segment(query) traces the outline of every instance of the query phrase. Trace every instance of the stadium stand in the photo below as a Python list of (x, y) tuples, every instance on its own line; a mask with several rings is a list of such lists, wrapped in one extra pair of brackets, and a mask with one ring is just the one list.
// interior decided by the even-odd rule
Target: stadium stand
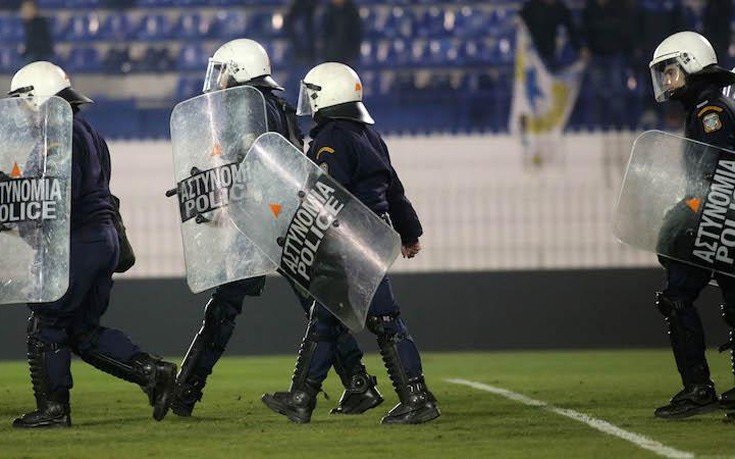
[[(244, 35), (262, 41), (270, 53), (274, 70), (284, 85), (295, 85), (304, 69), (296, 65), (282, 25), (288, 0), (136, 0), (125, 8), (112, 8), (110, 0), (39, 0), (39, 5), (51, 21), (59, 63), (75, 74), (83, 74), (87, 79), (109, 80), (109, 84), (96, 84), (98, 104), (94, 111), (107, 135), (113, 138), (164, 138), (168, 136), (168, 123), (152, 127), (161, 117), (161, 110), (171, 109), (177, 102), (199, 93), (208, 55), (222, 42)], [(514, 22), (522, 0), (479, 1), (403, 0), (357, 0), (365, 28), (359, 70), (366, 79), (366, 103), (380, 115), (381, 129), (388, 133), (443, 132), (506, 132), (511, 93), (515, 47)], [(12, 12), (0, 12), (0, 73), (8, 77), (23, 64), (21, 53), (23, 30), (19, 18)], [(588, 101), (594, 88), (584, 87), (569, 125), (570, 130), (601, 128), (590, 124)], [(629, 102), (631, 128), (635, 128), (647, 84), (640, 75), (631, 75)], [(119, 78), (139, 77), (135, 84), (120, 84)], [(156, 88), (139, 93), (132, 88), (137, 85)], [(574, 1), (569, 3), (577, 14), (583, 2)], [(119, 122), (123, 115), (136, 121)], [(296, 89), (289, 87), (288, 96), (292, 96)], [(401, 115), (392, 113), (400, 107)]]

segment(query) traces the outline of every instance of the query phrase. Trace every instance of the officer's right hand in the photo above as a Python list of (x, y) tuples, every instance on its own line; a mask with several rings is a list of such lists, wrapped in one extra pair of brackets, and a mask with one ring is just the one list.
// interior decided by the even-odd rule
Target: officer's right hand
[(402, 245), (401, 249), (401, 253), (404, 258), (412, 258), (419, 253), (421, 249), (421, 245), (419, 240), (416, 240), (415, 242)]

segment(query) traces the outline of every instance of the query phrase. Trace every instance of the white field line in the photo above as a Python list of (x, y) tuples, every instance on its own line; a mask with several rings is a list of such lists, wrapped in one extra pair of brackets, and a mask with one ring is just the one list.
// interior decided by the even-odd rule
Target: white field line
[(556, 407), (540, 400), (533, 399), (521, 394), (505, 389), (462, 379), (446, 379), (450, 383), (468, 386), (476, 389), (492, 393), (529, 406), (538, 407), (583, 423), (597, 430), (630, 442), (641, 448), (651, 451), (663, 457), (680, 459), (695, 458), (694, 453), (683, 451), (672, 448), (645, 436), (624, 430), (610, 423), (573, 410)]

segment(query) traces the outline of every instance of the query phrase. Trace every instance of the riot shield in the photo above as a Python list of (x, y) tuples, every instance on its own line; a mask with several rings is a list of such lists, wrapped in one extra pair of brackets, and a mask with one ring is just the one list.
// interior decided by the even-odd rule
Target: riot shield
[(58, 97), (51, 97), (42, 102), (31, 98), (0, 98), (0, 211), (0, 304), (50, 302), (61, 298), (69, 286), (69, 245), (71, 194), (72, 110), (66, 101)]
[(634, 143), (614, 216), (613, 231), (616, 237), (624, 243), (668, 258), (731, 275), (735, 274), (735, 153), (706, 144), (659, 131), (647, 131), (640, 135)]
[(276, 133), (265, 133), (257, 139), (242, 163), (241, 169), (247, 177), (247, 186), (242, 194), (231, 199), (230, 212), (236, 226), (279, 266), (280, 271), (305, 289), (354, 332), (363, 328), (370, 303), (379, 284), (400, 252), (400, 238), (394, 230), (311, 161), (282, 136)]
[(276, 267), (250, 240), (238, 231), (232, 222), (228, 203), (233, 195), (239, 194), (246, 185), (240, 164), (254, 140), (267, 130), (265, 102), (262, 94), (255, 88), (244, 86), (204, 94), (180, 103), (173, 110), (170, 123), (179, 209), (188, 284), (193, 293), (197, 293), (218, 285), (275, 271)]

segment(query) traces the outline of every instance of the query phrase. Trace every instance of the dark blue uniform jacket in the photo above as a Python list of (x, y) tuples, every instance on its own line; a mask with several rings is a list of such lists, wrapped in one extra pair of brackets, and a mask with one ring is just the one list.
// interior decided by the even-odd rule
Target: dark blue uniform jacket
[(400, 234), (403, 244), (415, 243), (423, 232), (419, 219), (410, 201), (406, 198), (404, 188), (391, 163), (388, 149), (381, 137), (371, 126), (355, 121), (340, 119), (329, 119), (313, 129), (310, 134), (313, 140), (307, 153), (308, 157), (319, 165), (332, 177), (378, 215), (389, 213), (395, 229)]
[(109, 150), (106, 143), (98, 131), (89, 124), (80, 114), (76, 112), (74, 116), (72, 137), (72, 185), (71, 226), (72, 230), (99, 222), (111, 221), (113, 213), (109, 187), (109, 179), (111, 171)]

